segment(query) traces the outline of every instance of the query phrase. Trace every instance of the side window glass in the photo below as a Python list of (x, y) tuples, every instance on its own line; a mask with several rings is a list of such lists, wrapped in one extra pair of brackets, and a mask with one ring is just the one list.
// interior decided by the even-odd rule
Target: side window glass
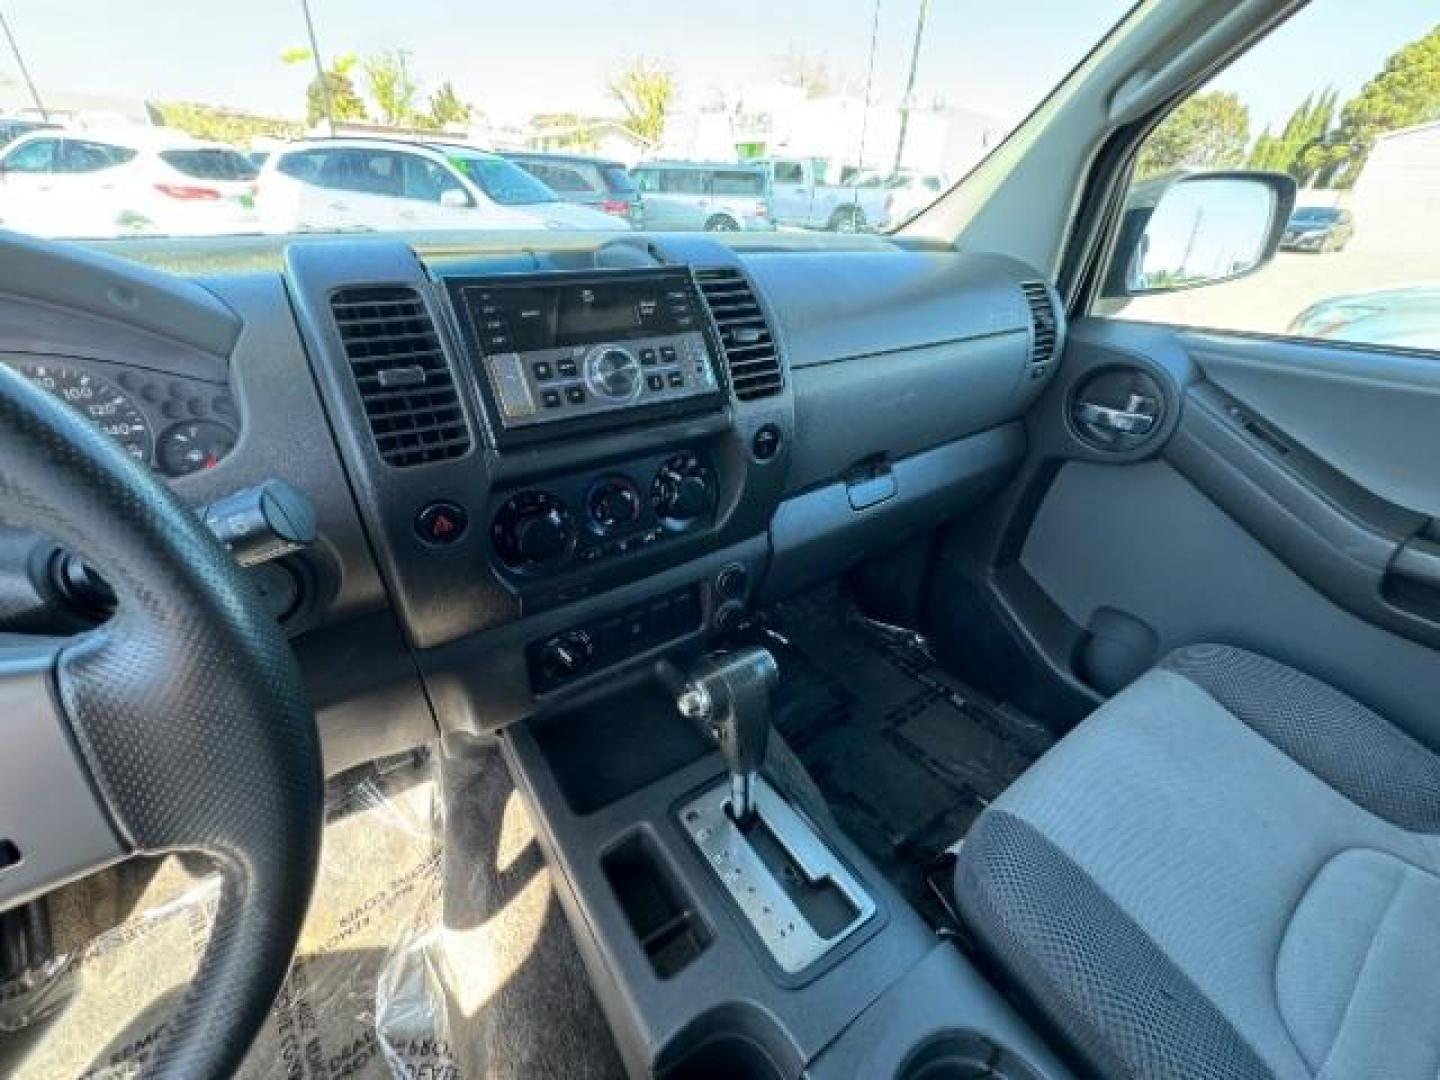
[(774, 183), (799, 184), (803, 182), (803, 168), (799, 162), (777, 161), (774, 165)]
[(66, 139), (63, 144), (61, 159), (61, 171), (68, 173), (92, 173), (123, 164), (137, 157), (137, 151), (123, 147), (87, 141)]
[(296, 153), (283, 154), (276, 164), (276, 170), (282, 174), (304, 182), (320, 185), (324, 184), (321, 176), (326, 155), (321, 152), (304, 151)]
[(553, 190), (557, 192), (579, 193), (592, 192), (594, 188), (578, 170), (567, 166), (546, 166), (544, 175), (537, 174), (538, 178)]
[(427, 159), (412, 155), (405, 155), (403, 160), (404, 172), (404, 182), (403, 193), (406, 198), (438, 203), (443, 192), (448, 188), (459, 188), (460, 184), (451, 177), (437, 164)]
[(402, 197), (404, 190), (403, 168), (407, 155), (385, 151), (372, 151), (353, 150), (342, 153), (348, 189), (360, 193), (388, 197)]
[(709, 184), (709, 174), (703, 171), (690, 169), (677, 169), (665, 171), (662, 175), (663, 191), (684, 195), (707, 195)]
[(635, 172), (633, 176), (639, 191), (643, 193), (653, 193), (660, 190), (659, 175), (656, 171), (642, 169)]
[[(1345, 0), (1315, 0), (1175, 108), (1148, 136), (1137, 157), (1125, 211), (1156, 205), (1150, 224), (1127, 244), (1123, 225), (1105, 292), (1147, 292), (1098, 300), (1091, 313), (1139, 321), (1366, 345), (1440, 350), (1440, 128), (1440, 31), (1431, 12), (1383, 1), (1359, 24)], [(1202, 190), (1190, 181), (1227, 169), (1287, 174), (1297, 187), (1294, 209), (1281, 225), (1279, 250), (1269, 264), (1245, 273), (1255, 249), (1253, 199), (1221, 196), (1222, 184), (1206, 182), (1207, 198), (1182, 198), (1173, 182), (1182, 175), (1186, 195)], [(1130, 267), (1118, 267), (1125, 251), (1134, 251)]]
[(5, 171), (19, 173), (47, 173), (56, 171), (56, 162), (59, 139), (40, 139), (15, 149), (0, 161)]

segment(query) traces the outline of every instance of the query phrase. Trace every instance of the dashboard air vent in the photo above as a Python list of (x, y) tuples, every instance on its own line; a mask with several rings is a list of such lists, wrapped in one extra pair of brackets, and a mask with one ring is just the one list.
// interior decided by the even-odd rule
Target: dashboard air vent
[(332, 311), (380, 456), (392, 466), (406, 467), (458, 457), (470, 448), (470, 435), (450, 368), (442, 350), (431, 316), (418, 292), (409, 287), (359, 287), (336, 291), (331, 300)]
[(777, 394), (784, 388), (781, 365), (772, 334), (749, 282), (737, 269), (716, 268), (695, 271), (696, 280), (707, 303), (721, 339), (731, 386), (736, 398), (744, 402)]
[(1020, 284), (1030, 311), (1033, 331), (1030, 360), (1033, 365), (1047, 366), (1054, 357), (1057, 335), (1057, 320), (1051, 303), (1049, 291), (1045, 284), (1039, 281), (1027, 281)]

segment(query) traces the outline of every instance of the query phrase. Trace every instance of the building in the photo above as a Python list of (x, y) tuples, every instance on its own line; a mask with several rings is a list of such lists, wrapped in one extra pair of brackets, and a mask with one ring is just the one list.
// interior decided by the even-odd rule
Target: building
[(1351, 203), (1355, 222), (1354, 248), (1379, 252), (1416, 251), (1432, 253), (1440, 249), (1440, 122), (1433, 122), (1391, 132), (1378, 137), (1354, 186)]
[[(853, 93), (811, 97), (799, 88), (774, 84), (749, 87), (731, 102), (712, 102), (703, 107), (677, 113), (668, 120), (661, 156), (705, 160), (732, 160), (737, 157), (792, 156), (826, 161), (832, 180), (857, 169), (888, 176), (894, 167), (901, 125), (902, 112), (894, 103), (867, 103)], [(966, 107), (937, 105), (911, 108), (901, 167), (911, 173), (957, 178), (985, 156), (1007, 130), (997, 117)]]
[(526, 131), (519, 135), (518, 145), (504, 145), (511, 140), (497, 140), (495, 145), (510, 149), (520, 149), (545, 152), (585, 154), (616, 161), (632, 166), (650, 155), (655, 146), (617, 119), (567, 116), (563, 117), (534, 117)]
[[(151, 117), (145, 100), (47, 90), (42, 89), (41, 98), (45, 108), (45, 119), (74, 128), (104, 129), (134, 125), (151, 125)], [(41, 113), (23, 82), (12, 77), (0, 75), (0, 115), (29, 119), (41, 119)]]

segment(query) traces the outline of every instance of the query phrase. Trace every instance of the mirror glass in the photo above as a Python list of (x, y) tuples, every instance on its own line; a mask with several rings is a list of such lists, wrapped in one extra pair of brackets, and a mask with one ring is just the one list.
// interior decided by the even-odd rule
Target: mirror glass
[(1126, 278), (1131, 294), (1192, 287), (1240, 275), (1256, 267), (1264, 256), (1276, 209), (1276, 194), (1271, 186), (1258, 180), (1229, 176), (1197, 176), (1178, 181), (1164, 191), (1150, 218)]
[(457, 188), (450, 188), (443, 191), (440, 196), (440, 204), (447, 207), (466, 207), (470, 205), (470, 199), (464, 190)]

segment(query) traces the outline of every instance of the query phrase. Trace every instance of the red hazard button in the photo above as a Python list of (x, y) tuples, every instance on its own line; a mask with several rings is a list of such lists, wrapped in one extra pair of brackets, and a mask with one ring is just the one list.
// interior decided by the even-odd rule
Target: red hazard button
[(458, 541), (464, 534), (468, 526), (468, 514), (463, 508), (456, 504), (448, 502), (436, 502), (428, 505), (419, 512), (416, 519), (416, 528), (422, 539), (429, 543), (437, 545), (447, 545)]

